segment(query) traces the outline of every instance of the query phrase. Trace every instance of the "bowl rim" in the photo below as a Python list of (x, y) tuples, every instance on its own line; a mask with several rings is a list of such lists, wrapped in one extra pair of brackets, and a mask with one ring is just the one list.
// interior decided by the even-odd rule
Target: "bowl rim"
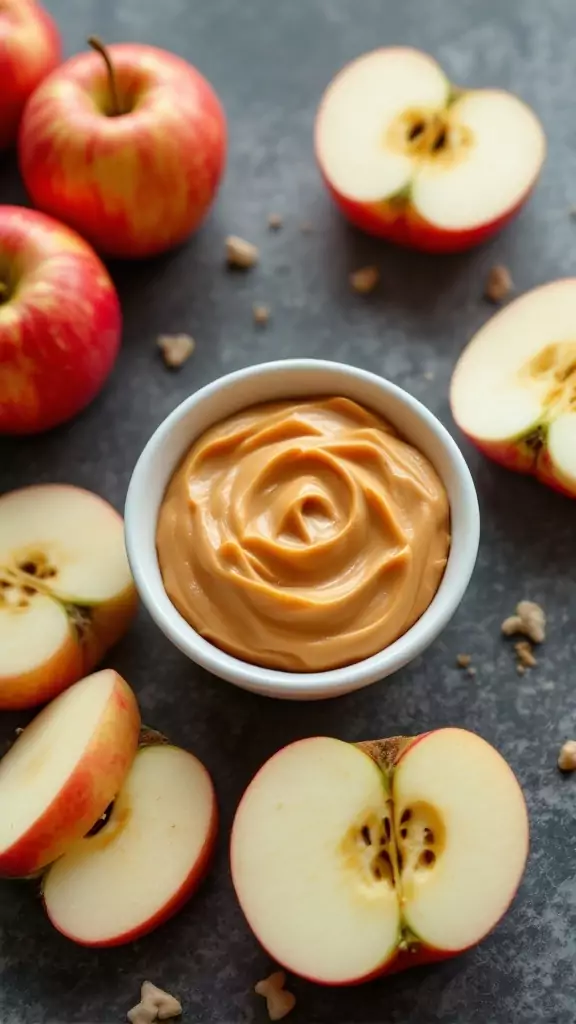
[[(140, 597), (155, 623), (172, 643), (199, 666), (216, 676), (255, 693), (289, 699), (315, 699), (336, 696), (362, 688), (395, 672), (414, 659), (443, 631), (459, 604), (468, 586), (476, 561), (480, 532), (480, 518), (477, 494), (469, 468), (457, 444), (440, 420), (417, 399), (392, 382), (368, 370), (332, 360), (301, 358), (292, 358), (255, 364), (221, 376), (189, 395), (157, 426), (141, 452), (131, 475), (125, 505), (125, 543), (130, 566)], [(240, 660), (204, 639), (180, 614), (165, 591), (154, 551), (159, 580), (152, 580), (138, 545), (141, 523), (150, 515), (146, 499), (155, 457), (169, 442), (174, 431), (196, 406), (209, 403), (222, 391), (230, 391), (251, 378), (263, 378), (262, 392), (252, 404), (267, 401), (265, 383), (270, 375), (290, 371), (337, 372), (380, 391), (384, 403), (389, 398), (408, 407), (409, 412), (431, 439), (444, 450), (457, 484), (457, 501), (449, 494), (452, 541), (445, 572), (439, 587), (426, 610), (407, 631), (381, 651), (350, 665), (318, 672), (292, 672), (268, 668)], [(166, 486), (186, 447), (173, 461), (165, 482)], [(457, 560), (457, 575), (447, 581), (448, 567)], [(455, 517), (458, 521), (458, 545), (454, 547)], [(447, 491), (452, 487), (435, 467)], [(159, 502), (154, 513), (154, 528), (157, 521)], [(316, 394), (329, 394), (320, 387)], [(188, 446), (194, 442), (194, 435), (189, 438)], [(417, 449), (418, 444), (407, 438)], [(212, 422), (219, 422), (216, 414)]]

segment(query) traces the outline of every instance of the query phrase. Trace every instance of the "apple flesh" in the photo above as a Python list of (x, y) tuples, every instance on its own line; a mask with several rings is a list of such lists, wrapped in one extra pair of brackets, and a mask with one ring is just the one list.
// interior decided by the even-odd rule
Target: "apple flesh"
[(453, 373), (450, 397), (453, 416), (460, 428), (486, 455), (510, 469), (535, 475), (540, 481), (572, 497), (576, 497), (576, 279), (565, 279), (539, 287), (512, 302), (484, 325), (464, 350)]
[(127, 629), (136, 611), (137, 598), (124, 547), (123, 520), (108, 503), (88, 491), (66, 485), (38, 485), (11, 492), (0, 498), (0, 709), (20, 709), (46, 702), (91, 670)]
[(215, 196), (224, 167), (226, 143), (226, 123), (220, 103), (210, 84), (195, 68), (177, 56), (151, 46), (122, 43), (105, 48), (111, 72), (99, 52), (83, 53), (62, 64), (38, 89), (27, 105), (22, 122), (19, 143), (20, 168), (34, 205), (75, 228), (102, 253), (123, 257), (140, 257), (158, 254), (182, 242), (203, 220)]
[(0, 763), (0, 875), (18, 877), (30, 875), (52, 862), (86, 834), (117, 794), (134, 758), (138, 743), (140, 720), (136, 699), (128, 684), (113, 670), (104, 670), (80, 681), (47, 706), (20, 735)]
[(234, 820), (231, 844), (231, 862), (234, 887), (249, 924), (269, 955), (290, 971), (322, 984), (355, 984), (391, 970), (452, 956), (482, 940), (505, 912), (521, 880), (528, 849), (528, 820), (522, 792), (508, 764), (485, 740), (463, 729), (447, 728), (418, 737), (354, 745), (324, 736), (300, 741), (281, 750), (264, 765), (245, 792)]
[(2, 0), (0, 7), (0, 126), (0, 151), (16, 143), (19, 124), (26, 101), (42, 80), (59, 64), (61, 56), (60, 38), (54, 21), (35, 0)]
[(411, 48), (380, 48), (353, 61), (338, 74), (325, 92), (318, 111), (315, 128), (315, 153), (330, 193), (345, 216), (359, 228), (397, 243), (430, 252), (454, 252), (466, 250), (493, 235), (520, 209), (535, 184), (545, 156), (545, 137), (539, 121), (531, 110), (515, 96), (499, 90), (455, 90), (434, 58)]
[(75, 233), (40, 213), (19, 207), (0, 206), (0, 434), (28, 434), (44, 431), (68, 420), (93, 400), (105, 383), (115, 363), (121, 339), (121, 311), (115, 288), (102, 263), (90, 247)]
[(49, 869), (43, 881), (43, 894), (46, 911), (52, 924), (69, 939), (86, 946), (115, 946), (134, 940), (149, 932), (175, 913), (192, 894), (204, 876), (215, 843), (217, 828), (217, 808), (213, 786), (207, 771), (191, 753), (169, 745), (141, 747), (108, 818), (100, 830), (86, 837)]

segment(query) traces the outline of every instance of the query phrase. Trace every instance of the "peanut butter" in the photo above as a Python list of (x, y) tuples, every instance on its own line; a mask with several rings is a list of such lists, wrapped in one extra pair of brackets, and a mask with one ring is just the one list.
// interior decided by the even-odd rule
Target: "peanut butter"
[(156, 549), (167, 594), (181, 614), (204, 638), (231, 654), (253, 664), (297, 672), (320, 671), (353, 663), (382, 650), (406, 631), (425, 611), (439, 586), (450, 547), (449, 503), (444, 487), (428, 459), (400, 438), (388, 422), (346, 398), (335, 397), (278, 402), (251, 407), (210, 429), (196, 441), (172, 477), (159, 512)]

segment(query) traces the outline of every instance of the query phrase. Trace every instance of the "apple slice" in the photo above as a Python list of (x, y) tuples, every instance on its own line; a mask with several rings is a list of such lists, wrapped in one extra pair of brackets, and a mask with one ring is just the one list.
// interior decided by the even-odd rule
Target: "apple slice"
[(191, 753), (169, 745), (141, 747), (103, 828), (85, 838), (48, 870), (43, 883), (43, 893), (46, 910), (53, 925), (71, 940), (86, 946), (115, 946), (134, 940), (149, 932), (175, 913), (192, 894), (204, 876), (215, 843), (217, 828), (217, 806), (212, 782), (205, 768)]
[(527, 857), (528, 831), (525, 803), (518, 782), (502, 757), (480, 737), (460, 729), (443, 729), (420, 737), (354, 745), (324, 737), (302, 740), (281, 750), (263, 766), (244, 794), (235, 818), (230, 846), (233, 883), (250, 926), (269, 954), (287, 969), (322, 984), (354, 984), (388, 971), (454, 955), (483, 938), (503, 915), (519, 884)]
[(125, 552), (122, 519), (108, 503), (88, 491), (65, 485), (41, 485), (11, 492), (0, 498), (0, 649), (2, 653), (0, 668), (0, 709), (19, 709), (45, 702), (91, 670), (126, 630), (136, 610), (136, 594)]
[(324, 94), (316, 119), (315, 142), (317, 158), (331, 194), (346, 216), (363, 229), (399, 243), (430, 251), (462, 251), (494, 234), (520, 207), (538, 178), (545, 154), (545, 137), (539, 121), (531, 110), (515, 96), (499, 90), (455, 90), (435, 59), (410, 47), (380, 48), (353, 61), (338, 74)]
[(21, 734), (0, 763), (0, 875), (20, 877), (32, 874), (57, 858), (92, 827), (118, 792), (134, 758), (138, 743), (140, 720), (136, 699), (128, 684), (113, 670), (104, 670), (78, 682), (46, 707)]
[(451, 386), (451, 408), (458, 426), (485, 454), (511, 469), (533, 474), (543, 482), (576, 498), (576, 279), (566, 279), (539, 287), (512, 302), (484, 325), (463, 352), (453, 374)]

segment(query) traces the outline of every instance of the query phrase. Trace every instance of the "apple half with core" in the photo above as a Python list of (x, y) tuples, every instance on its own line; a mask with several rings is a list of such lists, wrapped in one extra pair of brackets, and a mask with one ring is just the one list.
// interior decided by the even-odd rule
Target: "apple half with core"
[(13, 206), (0, 206), (0, 433), (29, 434), (49, 429), (68, 420), (92, 401), (104, 385), (115, 363), (121, 339), (121, 312), (117, 293), (105, 268), (90, 246), (66, 227), (35, 211)]
[(226, 127), (224, 113), (215, 92), (199, 71), (175, 55), (148, 45), (123, 43), (105, 47), (97, 38), (88, 40), (97, 52), (83, 53), (70, 59), (45, 80), (28, 103), (22, 121), (19, 143), (20, 169), (34, 205), (75, 228), (102, 253), (123, 257), (140, 257), (158, 254), (184, 241), (205, 217), (218, 189), (225, 163)]
[(251, 928), (271, 957), (287, 969), (320, 984), (353, 985), (389, 971), (456, 955), (483, 939), (505, 912), (520, 882), (528, 851), (528, 823), (524, 797), (514, 774), (498, 752), (476, 734), (448, 727), (414, 738), (399, 738), (355, 745), (323, 736), (299, 741), (282, 749), (263, 766), (243, 796), (234, 821), (231, 844), (231, 867), (236, 893)]
[(0, 709), (20, 709), (46, 702), (91, 670), (127, 629), (137, 608), (137, 598), (125, 551), (123, 519), (106, 501), (87, 491), (67, 485), (40, 485), (9, 492), (0, 499)]
[(16, 142), (21, 115), (27, 100), (42, 80), (59, 64), (61, 57), (61, 45), (58, 31), (52, 17), (34, 0), (1, 0), (0, 9), (0, 151)]
[(486, 455), (510, 469), (535, 475), (540, 481), (572, 497), (576, 497), (576, 282), (576, 278), (557, 281), (537, 288), (516, 299), (483, 326), (464, 350), (453, 373), (450, 396), (452, 413), (459, 427)]
[(149, 932), (173, 915), (193, 893), (204, 876), (216, 839), (218, 814), (214, 789), (206, 769), (191, 753), (175, 747), (161, 744), (141, 748), (102, 828), (87, 836), (50, 868), (43, 880), (43, 896), (46, 910), (52, 924), (69, 939), (86, 946), (115, 946), (134, 940)]
[(140, 725), (140, 717), (135, 696), (126, 682), (113, 670), (104, 670), (80, 681), (47, 706), (20, 735), (0, 763), (0, 875), (21, 877), (32, 874), (56, 859), (87, 833), (117, 794), (136, 754)]
[(466, 250), (497, 232), (521, 207), (537, 180), (545, 155), (545, 134), (535, 114), (517, 97), (501, 90), (455, 90), (436, 61), (426, 54), (410, 48), (396, 47), (378, 49), (354, 60), (337, 75), (324, 94), (315, 121), (315, 148), (319, 165), (332, 196), (345, 216), (358, 227), (394, 242), (431, 252), (453, 252)]

